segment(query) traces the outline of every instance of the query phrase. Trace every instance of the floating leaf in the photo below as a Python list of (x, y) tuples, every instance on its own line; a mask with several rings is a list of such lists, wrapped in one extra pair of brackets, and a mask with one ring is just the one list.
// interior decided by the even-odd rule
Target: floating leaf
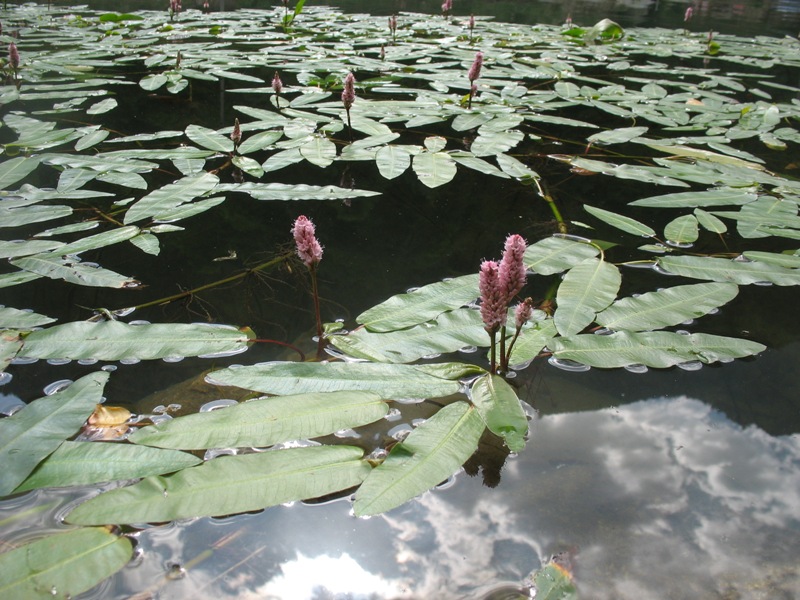
[(629, 127), (616, 129), (591, 135), (587, 139), (590, 143), (604, 145), (608, 145), (620, 143), (625, 143), (644, 134), (648, 131), (649, 127)]
[(535, 587), (535, 591), (537, 600), (578, 600), (579, 597), (576, 588), (568, 571), (554, 561), (552, 561), (536, 572), (533, 577)]
[(53, 322), (57, 320), (34, 312), (16, 309), (9, 307), (0, 307), (0, 329), (15, 329), (24, 330), (45, 325)]
[(216, 187), (219, 180), (215, 175), (204, 172), (200, 174), (187, 176), (175, 182), (164, 186), (146, 195), (130, 207), (124, 217), (124, 223), (129, 224), (150, 217), (158, 217), (163, 213), (168, 213), (200, 196), (208, 193)]
[(510, 130), (508, 131), (483, 133), (474, 140), (470, 147), (470, 151), (476, 156), (481, 157), (485, 156), (498, 155), (506, 152), (521, 142), (524, 138), (524, 134), (516, 130)]
[(637, 333), (625, 331), (621, 331), (608, 335), (584, 334), (566, 337), (557, 337), (550, 342), (549, 347), (556, 358), (566, 359), (591, 366), (603, 368), (616, 368), (634, 364), (641, 364), (656, 368), (664, 368), (691, 361), (710, 363), (755, 355), (767, 349), (764, 345), (747, 340), (699, 333), (688, 335), (661, 331)]
[(402, 329), (434, 319), (443, 313), (471, 303), (479, 296), (477, 275), (472, 274), (429, 284), (406, 293), (393, 296), (357, 316), (356, 321), (372, 331), (384, 332)]
[(511, 452), (521, 452), (525, 446), (525, 436), (528, 430), (528, 422), (519, 400), (514, 390), (502, 377), (489, 373), (475, 380), (470, 389), (472, 402), (488, 428), (495, 434), (502, 437)]
[(140, 284), (136, 280), (104, 268), (82, 264), (77, 261), (62, 258), (58, 255), (49, 253), (29, 256), (10, 260), (9, 262), (17, 267), (35, 274), (53, 279), (63, 279), (68, 282), (86, 286), (119, 288), (134, 287)]
[(512, 368), (518, 365), (523, 365), (537, 357), (557, 333), (553, 319), (549, 318), (544, 320), (535, 322), (532, 326), (523, 328), (513, 347), (511, 356), (510, 364)]
[(218, 385), (231, 385), (260, 392), (279, 395), (346, 390), (372, 391), (384, 398), (425, 398), (447, 396), (459, 392), (459, 383), (437, 377), (411, 365), (363, 363), (313, 363), (269, 362), (251, 366), (235, 367), (211, 372), (207, 377), (208, 382)]
[(599, 259), (589, 258), (569, 270), (559, 286), (556, 297), (557, 308), (554, 314), (554, 320), (557, 330), (563, 337), (578, 333), (594, 321), (596, 313), (610, 305), (615, 298), (621, 284), (621, 277), (617, 267)]
[(671, 287), (619, 300), (596, 315), (596, 322), (602, 326), (612, 330), (638, 331), (659, 329), (679, 324), (691, 319), (700, 317), (732, 300), (738, 293), (738, 286), (731, 283), (703, 283)]
[(29, 175), (40, 163), (39, 157), (17, 157), (0, 163), (0, 190), (5, 189)]
[(333, 335), (328, 339), (335, 347), (351, 356), (379, 362), (394, 363), (408, 363), (427, 356), (453, 352), (468, 346), (485, 346), (490, 342), (478, 310), (471, 309), (460, 309), (445, 312), (438, 316), (434, 322), (426, 322), (406, 329), (380, 333), (372, 332), (366, 328), (360, 328), (346, 335)]
[(202, 460), (190, 454), (176, 451), (117, 443), (65, 441), (37, 467), (35, 471), (15, 490), (16, 493), (44, 487), (57, 487), (86, 485), (109, 481), (133, 479), (173, 472), (199, 464)]
[(693, 212), (700, 226), (709, 231), (720, 234), (727, 232), (727, 227), (724, 222), (713, 215), (705, 211), (700, 208), (696, 208)]
[(193, 124), (187, 127), (185, 132), (188, 138), (200, 146), (207, 149), (219, 152), (232, 152), (234, 149), (234, 143), (230, 138), (214, 130)]
[(129, 440), (135, 443), (165, 448), (186, 449), (200, 449), (226, 447), (266, 447), (280, 442), (324, 436), (346, 428), (353, 428), (373, 422), (384, 417), (390, 408), (378, 395), (366, 392), (341, 391), (326, 393), (316, 393), (257, 399), (218, 410), (184, 416), (141, 429), (130, 436)]
[(577, 241), (561, 236), (552, 236), (528, 246), (524, 255), (524, 262), (528, 268), (541, 275), (550, 275), (562, 272), (589, 258), (597, 256), (600, 252), (598, 247), (586, 241)]
[(382, 176), (388, 179), (393, 179), (397, 177), (407, 170), (411, 163), (411, 155), (406, 149), (400, 146), (392, 145), (386, 145), (378, 150), (375, 157), (377, 166)]
[(287, 502), (318, 497), (359, 485), (372, 469), (367, 462), (361, 460), (362, 449), (349, 446), (315, 446), (236, 456), (223, 456), (180, 471), (172, 475), (147, 477), (135, 485), (106, 492), (78, 506), (67, 515), (66, 522), (82, 525), (117, 523), (121, 524), (168, 521), (199, 516), (221, 516), (257, 510)]
[(666, 225), (664, 231), (664, 235), (667, 241), (677, 244), (689, 244), (694, 242), (699, 238), (698, 221), (694, 215), (684, 215), (673, 220)]
[(465, 402), (458, 401), (445, 407), (413, 431), (401, 442), (394, 446), (382, 464), (371, 472), (356, 493), (354, 511), (357, 516), (369, 516), (389, 511), (433, 487), (451, 476), (476, 450), (485, 425), (475, 409)]
[(685, 192), (655, 196), (641, 199), (628, 203), (632, 206), (639, 206), (669, 208), (686, 208), (716, 206), (744, 205), (757, 200), (757, 195), (751, 191), (736, 189), (719, 189), (700, 192)]
[(441, 152), (423, 152), (413, 156), (412, 167), (421, 182), (426, 186), (430, 188), (435, 188), (450, 182), (455, 177), (457, 170), (456, 163), (448, 154)]
[(26, 337), (22, 355), (31, 358), (86, 359), (109, 360), (135, 359), (148, 360), (176, 356), (193, 356), (240, 352), (246, 349), (249, 341), (248, 333), (236, 329), (203, 324), (153, 324), (131, 325), (119, 321), (91, 322), (84, 321), (67, 323), (32, 332)]
[(306, 160), (315, 165), (323, 168), (328, 166), (336, 159), (336, 145), (330, 140), (321, 136), (313, 136), (311, 139), (300, 147), (300, 152)]
[(4, 466), (0, 473), (0, 496), (8, 495), (30, 474), (39, 462), (55, 450), (63, 441), (77, 432), (101, 400), (103, 389), (110, 374), (100, 371), (85, 376), (71, 384), (65, 389), (50, 396), (35, 400), (10, 417), (0, 420), (0, 453)]
[(133, 546), (130, 539), (111, 533), (105, 528), (82, 528), (41, 538), (0, 554), (0, 595), (7, 598), (41, 598), (56, 595), (63, 598), (73, 598), (92, 588), (124, 567), (133, 556)]
[(608, 224), (625, 232), (646, 237), (655, 237), (655, 231), (650, 227), (632, 218), (603, 209), (584, 204), (584, 209), (591, 214)]
[(669, 273), (699, 279), (722, 282), (731, 282), (743, 285), (768, 282), (783, 286), (800, 284), (800, 270), (757, 262), (746, 262), (710, 257), (676, 256), (665, 256), (658, 259), (657, 264)]

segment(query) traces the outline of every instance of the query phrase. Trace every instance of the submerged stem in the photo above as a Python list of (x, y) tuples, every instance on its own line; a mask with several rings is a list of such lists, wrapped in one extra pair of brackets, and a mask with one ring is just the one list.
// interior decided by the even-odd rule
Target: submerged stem
[(318, 289), (316, 271), (316, 265), (312, 264), (309, 267), (311, 278), (314, 307), (317, 331), (318, 344), (317, 355), (318, 359), (321, 356), (324, 344), (323, 330), (321, 317), (319, 296)]

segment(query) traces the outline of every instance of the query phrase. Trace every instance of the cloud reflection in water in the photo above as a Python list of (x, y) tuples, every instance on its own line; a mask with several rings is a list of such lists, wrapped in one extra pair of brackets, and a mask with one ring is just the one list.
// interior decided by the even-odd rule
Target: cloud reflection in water
[(179, 535), (184, 553), (202, 541), (244, 528), (243, 537), (218, 553), (219, 559), (199, 564), (183, 580), (169, 583), (166, 597), (187, 597), (202, 588), (201, 597), (360, 600), (479, 598), (504, 584), (520, 584), (554, 552), (575, 552), (576, 578), (582, 600), (717, 599), (790, 599), (800, 588), (800, 442), (800, 435), (774, 437), (753, 426), (743, 428), (700, 401), (681, 397), (641, 401), (617, 408), (545, 416), (534, 423), (527, 450), (507, 462), (497, 489), (484, 488), (479, 477), (459, 476), (454, 487), (434, 491), (383, 516), (363, 520), (348, 516), (344, 501), (317, 506), (276, 507), (255, 515), (218, 520), (198, 519)]

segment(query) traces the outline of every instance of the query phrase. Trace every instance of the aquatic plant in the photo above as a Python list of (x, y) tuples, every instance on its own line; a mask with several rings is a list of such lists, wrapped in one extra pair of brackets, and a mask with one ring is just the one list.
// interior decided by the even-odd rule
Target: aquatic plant
[[(0, 246), (7, 265), (0, 286), (17, 289), (34, 280), (51, 280), (55, 289), (112, 288), (123, 308), (159, 306), (289, 264), (284, 254), (179, 293), (145, 301), (127, 296), (148, 282), (81, 258), (104, 260), (107, 248), (144, 253), (155, 261), (167, 235), (178, 236), (200, 214), (245, 202), (359, 201), (381, 193), (351, 186), (277, 182), (293, 166), (370, 165), (370, 181), (404, 178), (431, 194), (471, 172), (503, 180), (533, 201), (549, 203), (561, 234), (507, 238), (503, 259), (456, 276), (392, 295), (345, 322), (322, 324), (315, 270), (323, 254), (310, 219), (294, 221), (297, 254), (311, 272), (319, 345), (327, 350), (327, 361), (277, 360), (211, 370), (208, 382), (250, 390), (257, 399), (209, 413), (190, 414), (139, 428), (120, 444), (99, 444), (72, 440), (94, 411), (112, 374), (101, 370), (83, 374), (56, 395), (33, 399), (14, 416), (0, 420), (0, 494), (113, 480), (121, 486), (74, 507), (65, 520), (84, 528), (50, 537), (61, 581), (72, 581), (63, 557), (70, 547), (87, 556), (77, 585), (57, 584), (74, 596), (122, 567), (133, 550), (129, 539), (109, 532), (104, 526), (246, 512), (294, 500), (355, 492), (355, 514), (368, 515), (389, 511), (449, 478), (475, 451), (484, 433), (508, 451), (523, 452), (528, 425), (523, 403), (508, 380), (531, 361), (604, 369), (722, 363), (761, 353), (766, 347), (736, 330), (735, 336), (684, 332), (682, 322), (703, 318), (736, 299), (740, 286), (800, 284), (798, 184), (779, 164), (766, 164), (778, 150), (798, 144), (796, 89), (769, 74), (779, 60), (796, 67), (797, 40), (726, 40), (711, 56), (711, 39), (667, 31), (636, 31), (621, 45), (622, 27), (605, 20), (590, 28), (520, 27), (472, 21), (492, 66), (477, 110), (463, 110), (464, 63), (475, 56), (468, 73), (471, 102), (484, 58), (463, 40), (463, 25), (436, 18), (429, 35), (401, 41), (379, 61), (378, 49), (387, 32), (385, 19), (310, 10), (298, 26), (287, 9), (228, 16), (236, 25), (262, 34), (295, 24), (293, 44), (263, 54), (251, 47), (219, 44), (225, 33), (189, 10), (167, 32), (158, 16), (21, 12), (17, 17), (34, 31), (49, 20), (70, 33), (52, 57), (44, 49), (19, 72), (20, 84), (0, 89), (5, 134), (0, 175), (2, 228), (26, 227), (23, 240), (12, 234)], [(30, 360), (139, 361), (245, 353), (258, 339), (249, 328), (185, 323), (129, 323), (124, 309), (98, 307), (89, 320), (71, 320), (7, 306), (0, 308), (2, 369), (21, 376)], [(224, 83), (236, 103), (234, 126), (194, 115), (184, 127), (124, 134), (110, 120), (126, 99), (112, 91), (135, 89), (189, 103), (197, 89)], [(437, 400), (437, 411), (402, 441), (380, 438), (374, 449), (331, 443), (200, 461), (188, 450), (272, 446), (300, 438), (322, 439), (340, 430), (380, 422), (399, 401)], [(637, 182), (636, 200), (578, 196), (565, 203), (558, 182), (579, 176)], [(0, 556), (3, 584), (27, 591), (34, 575), (16, 550)], [(277, 66), (291, 83), (280, 111), (252, 99), (282, 93)], [(514, 307), (514, 335), (507, 341), (508, 311), (528, 280), (537, 294)], [(657, 283), (631, 283), (633, 266), (646, 266)], [(320, 50), (334, 38), (345, 47), (358, 37), (360, 50)], [(343, 63), (349, 65), (340, 104), (334, 96)], [(359, 110), (352, 116), (355, 75), (359, 73)], [(351, 144), (340, 140), (344, 105)], [(550, 313), (534, 308), (544, 301), (555, 307)], [(748, 73), (727, 73), (730, 63)], [(614, 50), (594, 53), (595, 43)], [(662, 275), (680, 277), (671, 286)]]

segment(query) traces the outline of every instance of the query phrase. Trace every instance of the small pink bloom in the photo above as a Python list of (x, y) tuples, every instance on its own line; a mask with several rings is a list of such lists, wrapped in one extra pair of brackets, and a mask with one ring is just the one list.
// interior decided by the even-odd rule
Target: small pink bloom
[(468, 78), (471, 83), (475, 81), (479, 78), (483, 62), (483, 52), (477, 52), (473, 63), (468, 72)]
[(19, 68), (20, 60), (20, 56), (16, 44), (12, 41), (9, 45), (9, 61), (12, 68), (15, 72)]
[(315, 236), (315, 227), (312, 221), (305, 216), (299, 216), (295, 221), (292, 231), (296, 245), (297, 253), (301, 260), (310, 268), (318, 264), (321, 260), (323, 252), (322, 248)]
[(276, 94), (280, 94), (283, 88), (283, 85), (278, 72), (275, 72), (273, 77), (272, 84), (273, 89)]
[(475, 25), (475, 20), (474, 15), (470, 15), (468, 25), (471, 32), (474, 29)]
[(507, 305), (499, 281), (499, 271), (498, 264), (494, 261), (484, 261), (481, 265), (479, 276), (479, 289), (481, 297), (480, 313), (486, 329), (490, 333), (497, 330), (500, 326), (504, 325), (507, 319)]
[(519, 329), (531, 318), (533, 309), (533, 300), (529, 297), (515, 307), (515, 324), (517, 329)]
[(507, 306), (522, 289), (525, 285), (527, 276), (524, 261), (524, 255), (527, 245), (525, 240), (517, 234), (512, 234), (507, 237), (505, 244), (504, 253), (499, 268), (499, 284), (504, 295)]
[(684, 19), (684, 20), (687, 24), (690, 21), (693, 15), (693, 6), (688, 6), (685, 12)]
[(344, 83), (344, 88), (342, 92), (341, 97), (344, 107), (348, 111), (353, 104), (356, 97), (354, 85), (355, 81), (354, 75), (350, 71), (345, 78)]

